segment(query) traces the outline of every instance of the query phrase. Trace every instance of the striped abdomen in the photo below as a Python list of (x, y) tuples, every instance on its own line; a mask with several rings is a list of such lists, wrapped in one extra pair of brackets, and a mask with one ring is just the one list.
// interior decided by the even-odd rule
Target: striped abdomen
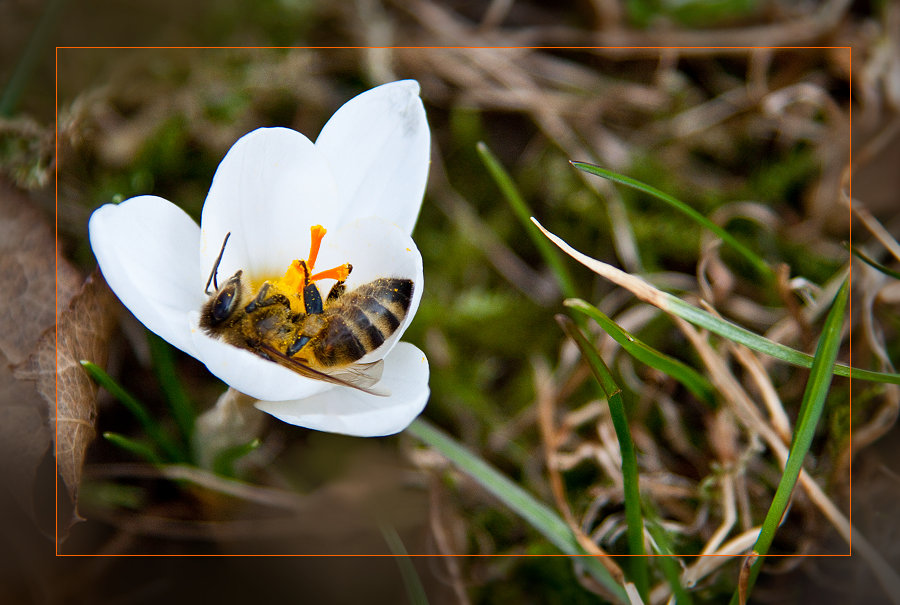
[(395, 332), (407, 315), (413, 295), (413, 282), (407, 279), (393, 278), (380, 278), (326, 301), (323, 313), (318, 316), (320, 322), (316, 333), (296, 356), (308, 358), (312, 365), (326, 368), (337, 367), (355, 362), (369, 352), (373, 351)]

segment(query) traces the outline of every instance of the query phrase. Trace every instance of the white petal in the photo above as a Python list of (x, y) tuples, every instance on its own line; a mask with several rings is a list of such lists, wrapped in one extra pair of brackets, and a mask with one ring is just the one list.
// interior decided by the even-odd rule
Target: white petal
[[(364, 363), (384, 357), (399, 340), (412, 320), (418, 308), (424, 287), (423, 265), (421, 255), (412, 238), (394, 224), (378, 218), (372, 217), (351, 222), (325, 236), (315, 270), (327, 269), (349, 262), (353, 268), (346, 282), (347, 291), (380, 277), (395, 277), (413, 280), (413, 297), (407, 314), (396, 331), (379, 347), (362, 358), (359, 362)], [(326, 297), (333, 282), (322, 280), (319, 285), (322, 296)]]
[(204, 299), (197, 254), (201, 230), (182, 209), (161, 198), (153, 196), (138, 196), (116, 205), (106, 204), (92, 214), (89, 223), (90, 242), (103, 275), (113, 291), (123, 303), (146, 327), (186, 353), (196, 356), (189, 329), (188, 312), (199, 308)]
[(231, 345), (205, 334), (198, 324), (199, 313), (191, 313), (191, 332), (198, 357), (213, 374), (230, 386), (241, 392), (254, 398), (275, 401), (303, 398), (331, 389), (331, 384), (303, 377), (288, 369), (248, 351)]
[(412, 232), (421, 206), (428, 172), (430, 153), (430, 133), (417, 81), (404, 80), (376, 87), (353, 98), (340, 108), (325, 125), (316, 141), (316, 145), (328, 159), (334, 173), (340, 176), (338, 184), (343, 202), (344, 220), (373, 215), (380, 216), (395, 223), (408, 234)]
[(337, 221), (339, 195), (329, 165), (321, 153), (304, 135), (286, 128), (260, 128), (239, 139), (226, 155), (217, 170), (203, 208), (201, 221), (202, 233), (200, 248), (203, 279), (205, 283), (219, 253), (226, 233), (231, 233), (218, 273), (220, 283), (242, 268), (249, 278), (258, 280), (281, 276), (292, 260), (306, 257), (309, 251), (310, 225), (336, 225)]
[(425, 355), (410, 343), (399, 343), (385, 360), (384, 375), (378, 386), (390, 390), (391, 396), (381, 397), (346, 387), (339, 387), (305, 399), (279, 402), (262, 401), (255, 403), (256, 407), (288, 423), (317, 430), (356, 436), (380, 436), (396, 433), (406, 428), (424, 408), (430, 393), (428, 385), (429, 370)]

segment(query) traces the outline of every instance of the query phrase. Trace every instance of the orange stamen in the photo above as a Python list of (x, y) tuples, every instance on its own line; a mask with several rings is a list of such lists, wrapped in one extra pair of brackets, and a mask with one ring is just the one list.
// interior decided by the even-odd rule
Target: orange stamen
[(324, 279), (333, 279), (339, 281), (346, 280), (353, 267), (348, 263), (327, 270), (312, 274), (313, 268), (317, 258), (322, 240), (326, 232), (325, 228), (320, 225), (311, 226), (311, 241), (310, 254), (308, 260), (293, 260), (281, 279), (272, 282), (280, 292), (290, 297), (303, 292), (304, 288), (311, 283)]
[(292, 292), (297, 292), (301, 291), (307, 282), (308, 275), (309, 275), (305, 262), (300, 260), (294, 260), (290, 265), (281, 281), (288, 290)]
[(310, 252), (308, 258), (308, 266), (311, 271), (314, 267), (323, 237), (326, 233), (326, 229), (320, 225), (311, 226), (311, 241)]
[(349, 275), (352, 268), (349, 263), (346, 263), (337, 267), (324, 271), (315, 274), (310, 277), (310, 282), (314, 282), (323, 279), (334, 279), (338, 281), (345, 281)]

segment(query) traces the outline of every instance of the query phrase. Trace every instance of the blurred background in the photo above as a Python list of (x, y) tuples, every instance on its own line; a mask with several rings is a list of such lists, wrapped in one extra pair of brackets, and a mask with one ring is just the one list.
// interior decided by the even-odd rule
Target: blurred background
[[(11, 300), (1, 317), (2, 353), (19, 371), (3, 373), (4, 536), (0, 600), (5, 603), (211, 601), (410, 602), (405, 560), (433, 603), (605, 603), (608, 596), (531, 527), (474, 481), (407, 433), (383, 439), (353, 439), (268, 421), (262, 444), (239, 474), (252, 492), (243, 497), (167, 477), (99, 435), (109, 431), (141, 438), (141, 426), (105, 389), (86, 414), (84, 465), (74, 486), (59, 478), (60, 509), (55, 511), (47, 390), (20, 371), (54, 321), (54, 288), (64, 309), (96, 264), (87, 237), (87, 217), (101, 204), (149, 193), (176, 202), (197, 220), (216, 165), (235, 140), (256, 127), (280, 125), (314, 136), (343, 102), (377, 84), (408, 77), (420, 81), (434, 146), (428, 188), (414, 236), (425, 262), (426, 295), (407, 335), (430, 359), (432, 396), (423, 416), (558, 512), (567, 508), (585, 533), (612, 554), (625, 552), (614, 434), (587, 371), (555, 321), (565, 295), (478, 154), (481, 141), (507, 170), (536, 218), (576, 248), (691, 301), (702, 297), (729, 319), (757, 333), (779, 333), (798, 350), (813, 350), (822, 318), (803, 323), (796, 307), (819, 295), (849, 262), (850, 194), (897, 240), (900, 183), (900, 6), (893, 2), (725, 0), (714, 2), (627, 0), (447, 2), (423, 0), (152, 2), (3, 0), (0, 4), (0, 171), (3, 199), (3, 286)], [(739, 511), (758, 524), (779, 475), (774, 461), (736, 422), (702, 404), (671, 380), (635, 362), (592, 328), (624, 391), (646, 493), (677, 539), (673, 549), (691, 564), (725, 515), (714, 487), (725, 463), (748, 457)], [(896, 391), (879, 384), (835, 379), (808, 468), (834, 505), (852, 521), (893, 569), (900, 566), (900, 533), (894, 508), (900, 489)], [(799, 494), (777, 540), (753, 602), (889, 602), (865, 560), (847, 555), (850, 548), (808, 496)], [(199, 362), (152, 339), (119, 303), (99, 297), (95, 311), (116, 320), (95, 329), (107, 371), (171, 429), (158, 361), (167, 358), (189, 401), (202, 413), (225, 388)], [(852, 359), (848, 338), (838, 360), (864, 368), (890, 372), (897, 353), (897, 280), (854, 264)], [(696, 225), (659, 201), (575, 170), (569, 160), (591, 162), (647, 183), (686, 202), (728, 229), (775, 267), (787, 264), (794, 291), (767, 289), (739, 257), (715, 247)], [(593, 303), (643, 340), (703, 371), (701, 362), (671, 321), (569, 259), (576, 295)], [(795, 420), (807, 372), (775, 364), (767, 368), (790, 420)], [(735, 587), (740, 558), (704, 576), (696, 602), (723, 603)], [(869, 224), (853, 219), (853, 243), (887, 266), (897, 266)], [(79, 521), (66, 531), (59, 553), (94, 557), (53, 558), (54, 515), (70, 521), (76, 496)], [(351, 555), (295, 558), (131, 558), (117, 555), (249, 555)], [(559, 440), (550, 441), (538, 413), (540, 398), (552, 399)], [(551, 457), (564, 493), (554, 493), (547, 469)], [(266, 490), (303, 496), (285, 507)]]

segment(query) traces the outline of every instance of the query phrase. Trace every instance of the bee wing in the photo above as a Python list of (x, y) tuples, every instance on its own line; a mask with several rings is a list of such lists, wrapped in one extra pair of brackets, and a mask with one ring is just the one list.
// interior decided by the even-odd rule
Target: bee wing
[(323, 381), (342, 386), (351, 387), (376, 396), (389, 396), (390, 392), (384, 389), (380, 389), (375, 386), (381, 377), (384, 365), (383, 360), (364, 364), (356, 364), (330, 372), (325, 372), (313, 368), (293, 358), (288, 356), (267, 344), (259, 344), (257, 350), (271, 360), (305, 377)]
[(343, 368), (333, 371), (328, 371), (328, 375), (345, 381), (351, 385), (367, 391), (372, 388), (380, 381), (383, 371), (384, 363), (382, 359), (374, 362), (362, 364), (353, 364)]

